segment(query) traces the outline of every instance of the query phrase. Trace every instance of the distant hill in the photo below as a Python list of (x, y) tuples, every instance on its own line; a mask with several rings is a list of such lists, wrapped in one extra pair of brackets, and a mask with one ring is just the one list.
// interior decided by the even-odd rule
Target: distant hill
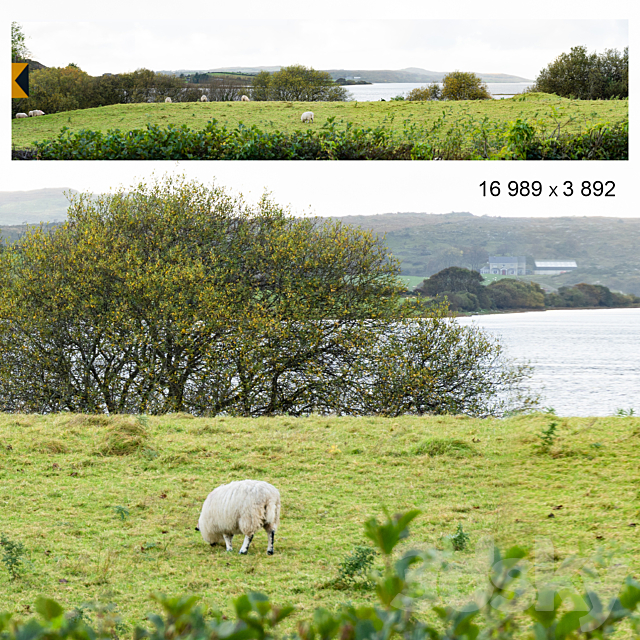
[[(335, 69), (323, 70), (328, 72), (334, 80), (338, 78), (349, 76), (359, 77), (368, 82), (385, 83), (419, 83), (440, 82), (447, 72), (431, 71), (414, 67), (397, 70), (369, 70)], [(179, 74), (191, 75), (198, 73), (223, 72), (235, 72), (256, 74), (262, 71), (274, 72), (280, 70), (282, 66), (265, 66), (261, 67), (227, 67), (203, 70), (183, 69), (170, 71), (162, 70), (157, 73), (181, 75)], [(510, 83), (531, 81), (522, 77), (498, 73), (476, 73), (486, 83)]]
[[(448, 266), (476, 266), (489, 255), (526, 256), (528, 267), (533, 270), (534, 260), (548, 259), (552, 260), (569, 259), (578, 261), (578, 270), (557, 276), (539, 276), (538, 281), (549, 288), (581, 282), (598, 283), (618, 291), (640, 295), (640, 218), (581, 217), (523, 218), (476, 216), (468, 212), (443, 214), (407, 213), (391, 213), (376, 215), (346, 216), (338, 218), (343, 223), (371, 230), (386, 237), (386, 242), (394, 256), (400, 260), (403, 274), (425, 278)], [(71, 189), (42, 189), (33, 191), (0, 192), (0, 236), (11, 243), (26, 231), (25, 224), (52, 223), (65, 220), (68, 202), (63, 192), (76, 193)], [(470, 265), (471, 259), (478, 264)]]
[(471, 267), (470, 260), (478, 260), (478, 255), (526, 256), (528, 268), (533, 269), (535, 259), (572, 259), (578, 262), (578, 270), (557, 276), (540, 276), (540, 282), (552, 289), (567, 284), (575, 284), (579, 282), (598, 283), (619, 291), (640, 295), (640, 218), (581, 217), (521, 218), (478, 216), (466, 212), (443, 214), (408, 213), (339, 217), (343, 223), (371, 230), (386, 237), (386, 242), (395, 257), (400, 260), (404, 275), (427, 277), (449, 266)]
[(69, 202), (64, 192), (77, 193), (74, 189), (51, 188), (26, 191), (0, 191), (0, 225), (9, 225), (36, 224), (42, 222), (51, 222), (65, 220)]

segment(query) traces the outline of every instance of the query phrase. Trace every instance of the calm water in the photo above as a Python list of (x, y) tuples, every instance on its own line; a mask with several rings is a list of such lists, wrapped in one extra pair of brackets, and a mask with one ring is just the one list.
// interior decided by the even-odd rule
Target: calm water
[[(388, 100), (399, 95), (406, 96), (412, 89), (424, 86), (429, 83), (374, 83), (370, 85), (355, 85), (345, 87), (352, 96), (354, 100), (361, 102), (368, 101), (378, 101), (382, 99)], [(522, 83), (486, 83), (491, 94), (498, 99), (511, 97), (516, 94), (523, 93), (521, 92), (533, 83), (527, 82)]]
[(636, 415), (640, 415), (640, 309), (619, 309), (554, 311), (478, 316), (457, 319), (462, 324), (474, 323), (492, 333), (500, 336), (508, 354), (517, 361), (530, 361), (534, 366), (535, 372), (530, 387), (542, 392), (544, 406), (553, 407), (559, 416), (611, 416), (619, 409), (634, 409)]

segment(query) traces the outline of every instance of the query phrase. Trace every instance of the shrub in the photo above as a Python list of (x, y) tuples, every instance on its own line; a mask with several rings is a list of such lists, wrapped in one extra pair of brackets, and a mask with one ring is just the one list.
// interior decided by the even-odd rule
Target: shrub
[(468, 100), (491, 99), (491, 96), (486, 85), (475, 73), (455, 71), (444, 76), (442, 83), (441, 99), (446, 100)]
[(10, 575), (10, 580), (15, 580), (19, 578), (23, 570), (22, 558), (25, 554), (25, 549), (23, 544), (14, 542), (7, 538), (4, 534), (0, 534), (0, 545), (2, 552), (2, 561)]
[(432, 83), (425, 86), (412, 89), (407, 95), (406, 100), (414, 101), (440, 100), (442, 97), (442, 89), (438, 83)]
[(261, 72), (253, 79), (252, 98), (257, 101), (273, 100), (280, 101), (300, 101), (304, 102), (323, 101), (346, 101), (349, 95), (347, 90), (335, 83), (328, 72), (320, 71), (300, 65), (291, 65), (273, 73)]
[(354, 548), (353, 552), (339, 564), (337, 583), (352, 587), (359, 586), (366, 588), (371, 588), (375, 585), (369, 575), (376, 556), (376, 551), (372, 547), (359, 545)]
[(454, 551), (460, 551), (465, 550), (467, 546), (470, 539), (470, 536), (464, 532), (463, 528), (460, 522), (457, 527), (456, 533), (444, 537), (444, 540), (451, 545)]
[(584, 46), (572, 47), (570, 53), (563, 53), (541, 71), (530, 91), (550, 93), (565, 97), (593, 100), (597, 99), (624, 98), (628, 97), (628, 46), (621, 54), (618, 50), (610, 49), (599, 55), (594, 52), (589, 54)]

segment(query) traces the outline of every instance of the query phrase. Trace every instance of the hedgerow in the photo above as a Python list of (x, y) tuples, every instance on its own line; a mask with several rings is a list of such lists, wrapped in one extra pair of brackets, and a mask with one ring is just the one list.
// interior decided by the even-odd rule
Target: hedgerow
[(563, 133), (559, 127), (548, 133), (525, 121), (497, 123), (486, 118), (479, 120), (469, 116), (453, 121), (445, 114), (428, 128), (406, 122), (401, 134), (394, 134), (384, 126), (362, 128), (347, 122), (341, 129), (333, 117), (319, 129), (298, 130), (291, 133), (263, 130), (255, 125), (230, 128), (213, 119), (202, 130), (193, 130), (185, 125), (164, 127), (148, 124), (145, 129), (97, 131), (86, 130), (72, 131), (64, 126), (55, 139), (36, 142), (30, 150), (14, 150), (13, 159), (72, 160), (375, 160), (550, 159), (628, 159), (628, 121), (611, 125), (599, 123), (579, 133)]

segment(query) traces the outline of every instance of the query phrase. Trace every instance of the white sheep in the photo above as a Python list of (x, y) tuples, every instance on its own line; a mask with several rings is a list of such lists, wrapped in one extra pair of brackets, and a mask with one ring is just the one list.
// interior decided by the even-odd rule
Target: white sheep
[(31, 117), (45, 115), (43, 111), (39, 110), (33, 110), (28, 112), (28, 116)]
[(166, 97), (165, 99), (165, 103), (171, 103), (172, 101), (173, 100), (169, 97)]
[(302, 113), (301, 120), (303, 122), (309, 122), (313, 123), (314, 121), (314, 113), (310, 111), (309, 111)]
[(250, 98), (248, 96), (244, 95), (241, 96), (241, 101), (245, 102), (249, 102), (250, 100)]
[(275, 533), (278, 528), (281, 504), (279, 491), (272, 485), (264, 481), (242, 480), (219, 486), (210, 493), (204, 502), (196, 530), (200, 531), (204, 540), (212, 546), (225, 542), (227, 551), (232, 551), (232, 541), (233, 535), (241, 533), (245, 536), (244, 541), (239, 553), (246, 554), (256, 531), (264, 527), (269, 537), (267, 555), (273, 555)]
[(200, 99), (201, 102), (208, 102), (208, 99), (206, 95), (202, 95)]
[(17, 113), (15, 117), (18, 118), (28, 118), (29, 116), (25, 113)]

